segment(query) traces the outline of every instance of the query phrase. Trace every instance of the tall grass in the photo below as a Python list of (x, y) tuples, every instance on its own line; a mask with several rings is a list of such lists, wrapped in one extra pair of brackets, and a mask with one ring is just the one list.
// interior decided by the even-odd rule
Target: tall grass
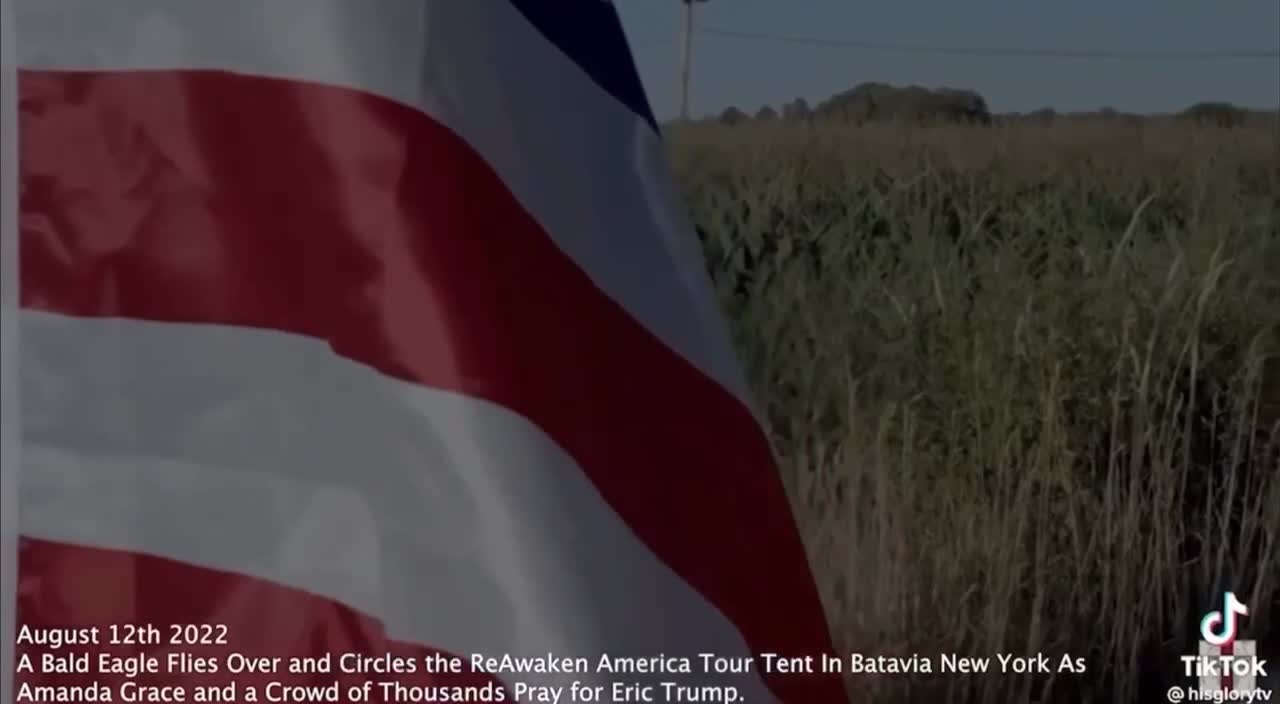
[(1200, 129), (1171, 124), (985, 128), (811, 127), (694, 125), (668, 131), (668, 143), (756, 393), (767, 409), (772, 434), (839, 647), (872, 655), (1033, 653), (1085, 657), (1088, 673), (1045, 677), (849, 676), (851, 688), (871, 701), (1135, 701), (1145, 683), (1172, 683), (1178, 655), (1194, 651), (1194, 622), (1224, 589), (1233, 589), (1254, 608), (1247, 625), (1254, 634), (1276, 634), (1280, 613), (1280, 139), (1275, 129)]

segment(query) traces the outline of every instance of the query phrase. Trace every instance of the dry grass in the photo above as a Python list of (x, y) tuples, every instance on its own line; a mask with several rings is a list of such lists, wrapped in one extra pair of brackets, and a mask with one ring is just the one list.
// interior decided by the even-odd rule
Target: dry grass
[(1277, 129), (1214, 130), (1167, 124), (1147, 127), (1086, 124), (1054, 127), (900, 129), (895, 127), (691, 126), (668, 133), (672, 154), (758, 396), (768, 407), (771, 429), (840, 647), (872, 654), (1037, 652), (1086, 657), (1088, 674), (1051, 677), (852, 677), (854, 688), (878, 701), (1133, 701), (1145, 679), (1166, 677), (1192, 639), (1193, 623), (1223, 588), (1234, 588), (1254, 608), (1247, 627), (1275, 635), (1280, 617), (1280, 185)]

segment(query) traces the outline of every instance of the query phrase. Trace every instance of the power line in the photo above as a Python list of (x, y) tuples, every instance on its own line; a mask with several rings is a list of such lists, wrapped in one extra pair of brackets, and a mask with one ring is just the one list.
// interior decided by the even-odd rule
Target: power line
[(701, 34), (737, 39), (770, 41), (782, 43), (901, 53), (993, 57), (1039, 57), (1073, 59), (1151, 60), (1235, 60), (1280, 59), (1280, 50), (1102, 50), (1002, 47), (969, 47), (877, 42), (849, 39), (843, 39), (738, 31), (704, 26), (698, 28)]

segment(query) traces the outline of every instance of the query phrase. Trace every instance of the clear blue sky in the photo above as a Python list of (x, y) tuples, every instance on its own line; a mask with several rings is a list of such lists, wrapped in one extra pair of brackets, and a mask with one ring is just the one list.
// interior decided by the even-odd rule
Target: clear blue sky
[[(717, 112), (731, 104), (750, 110), (802, 96), (812, 103), (864, 81), (966, 88), (980, 92), (995, 111), (1025, 111), (1047, 106), (1062, 110), (1091, 110), (1107, 106), (1134, 112), (1176, 111), (1199, 100), (1220, 100), (1258, 108), (1280, 108), (1280, 58), (1221, 61), (1099, 60), (918, 55), (788, 44), (697, 35), (694, 44), (691, 106), (694, 115)], [(696, 7), (696, 23), (723, 29), (891, 43), (1098, 50), (1280, 49), (1280, 0), (927, 0), (712, 0)], [(679, 0), (616, 0), (655, 112), (664, 120), (678, 113), (680, 42), (683, 8)]]

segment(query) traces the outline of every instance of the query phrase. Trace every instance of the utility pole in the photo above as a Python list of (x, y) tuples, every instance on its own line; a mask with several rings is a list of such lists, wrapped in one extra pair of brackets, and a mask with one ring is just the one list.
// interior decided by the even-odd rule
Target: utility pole
[(693, 10), (695, 2), (704, 2), (708, 0), (682, 0), (685, 7), (685, 17), (683, 43), (683, 53), (681, 79), (681, 100), (680, 119), (686, 123), (689, 119), (689, 98), (691, 63), (693, 28)]

